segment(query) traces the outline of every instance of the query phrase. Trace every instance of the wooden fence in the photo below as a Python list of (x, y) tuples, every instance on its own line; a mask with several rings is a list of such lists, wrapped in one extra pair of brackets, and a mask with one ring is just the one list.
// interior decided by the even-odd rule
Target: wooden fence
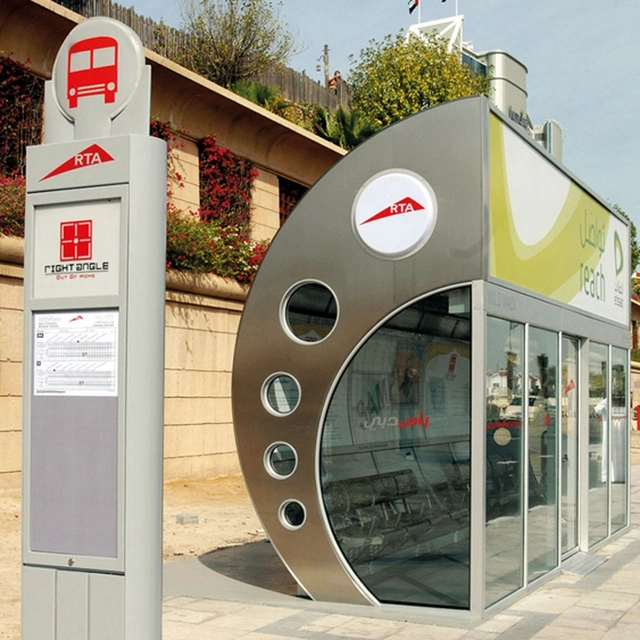
[[(132, 8), (127, 8), (110, 0), (53, 0), (58, 4), (86, 17), (104, 16), (116, 19), (130, 27), (141, 39), (143, 46), (169, 59), (179, 62), (189, 45), (189, 35), (183, 31), (137, 14)], [(254, 80), (272, 86), (277, 86), (284, 97), (292, 102), (318, 104), (326, 108), (333, 109), (340, 105), (347, 109), (350, 104), (350, 93), (348, 85), (343, 82), (338, 84), (336, 92), (328, 90), (321, 84), (313, 80), (304, 74), (289, 68), (268, 71), (258, 75)]]

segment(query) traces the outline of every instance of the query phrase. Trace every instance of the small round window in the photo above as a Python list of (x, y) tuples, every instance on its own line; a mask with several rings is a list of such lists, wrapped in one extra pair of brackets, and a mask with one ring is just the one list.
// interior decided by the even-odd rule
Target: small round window
[(281, 479), (291, 476), (294, 472), (297, 466), (297, 456), (295, 450), (289, 445), (285, 443), (276, 443), (269, 447), (265, 454), (265, 465), (267, 470), (273, 477)]
[(262, 398), (265, 408), (271, 413), (275, 415), (287, 415), (293, 412), (298, 407), (300, 400), (301, 392), (299, 384), (294, 378), (287, 374), (275, 374), (266, 380), (263, 386), (262, 393)]
[(318, 282), (307, 282), (292, 289), (286, 297), (283, 312), (285, 326), (293, 337), (304, 343), (315, 343), (324, 340), (332, 331), (336, 323), (338, 315), (337, 301), (332, 291), (326, 286)]
[(306, 511), (303, 504), (294, 500), (289, 500), (282, 504), (279, 510), (279, 518), (282, 525), (286, 528), (292, 530), (299, 529), (304, 523), (306, 519)]

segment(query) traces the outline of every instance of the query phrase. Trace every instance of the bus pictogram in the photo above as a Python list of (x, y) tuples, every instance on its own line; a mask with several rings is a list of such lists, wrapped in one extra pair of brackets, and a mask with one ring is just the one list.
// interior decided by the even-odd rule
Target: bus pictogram
[(118, 89), (118, 43), (115, 38), (108, 36), (98, 36), (79, 41), (70, 47), (68, 54), (67, 93), (69, 108), (73, 109), (77, 107), (79, 98), (94, 95), (104, 95), (104, 103), (113, 103)]

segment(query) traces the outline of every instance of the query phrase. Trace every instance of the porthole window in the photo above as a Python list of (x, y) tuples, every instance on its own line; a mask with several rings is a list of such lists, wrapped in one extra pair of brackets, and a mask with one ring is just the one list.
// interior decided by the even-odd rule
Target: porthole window
[(268, 411), (274, 415), (283, 416), (292, 413), (299, 405), (301, 394), (301, 390), (297, 381), (292, 376), (282, 373), (271, 375), (264, 383), (262, 391), (262, 398), (263, 404)]
[(296, 530), (303, 526), (306, 519), (306, 511), (303, 504), (294, 500), (289, 500), (282, 504), (279, 511), (279, 518), (282, 525), (286, 528), (292, 530)]
[(297, 466), (297, 455), (294, 449), (290, 445), (280, 442), (272, 445), (268, 448), (265, 454), (265, 466), (270, 475), (276, 478), (281, 479), (290, 477), (294, 472)]
[(338, 306), (336, 298), (332, 291), (322, 283), (316, 282), (308, 282), (295, 286), (285, 298), (282, 312), (284, 325), (289, 334), (297, 340), (303, 343), (316, 343), (325, 339), (332, 331), (337, 322), (338, 314)]

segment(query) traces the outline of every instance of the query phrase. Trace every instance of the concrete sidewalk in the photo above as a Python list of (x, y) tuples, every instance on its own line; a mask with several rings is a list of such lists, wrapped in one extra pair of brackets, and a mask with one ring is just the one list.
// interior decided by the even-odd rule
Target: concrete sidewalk
[[(195, 558), (165, 565), (165, 591), (163, 621), (163, 640), (289, 640), (293, 639), (412, 640), (491, 640), (564, 639), (574, 637), (580, 640), (637, 640), (640, 636), (640, 464), (632, 467), (631, 490), (631, 526), (629, 530), (593, 555), (579, 554), (563, 566), (563, 571), (548, 583), (488, 619), (455, 621), (445, 612), (426, 610), (419, 607), (366, 607), (320, 603), (294, 596), (293, 582), (267, 543), (237, 549), (228, 556), (226, 566), (223, 557), (212, 554), (201, 559)], [(228, 568), (245, 563), (247, 581), (228, 577)], [(640, 434), (633, 434), (631, 446), (640, 447)], [(254, 583), (272, 585), (271, 590), (247, 583), (253, 575)], [(245, 554), (244, 559), (233, 554)]]

